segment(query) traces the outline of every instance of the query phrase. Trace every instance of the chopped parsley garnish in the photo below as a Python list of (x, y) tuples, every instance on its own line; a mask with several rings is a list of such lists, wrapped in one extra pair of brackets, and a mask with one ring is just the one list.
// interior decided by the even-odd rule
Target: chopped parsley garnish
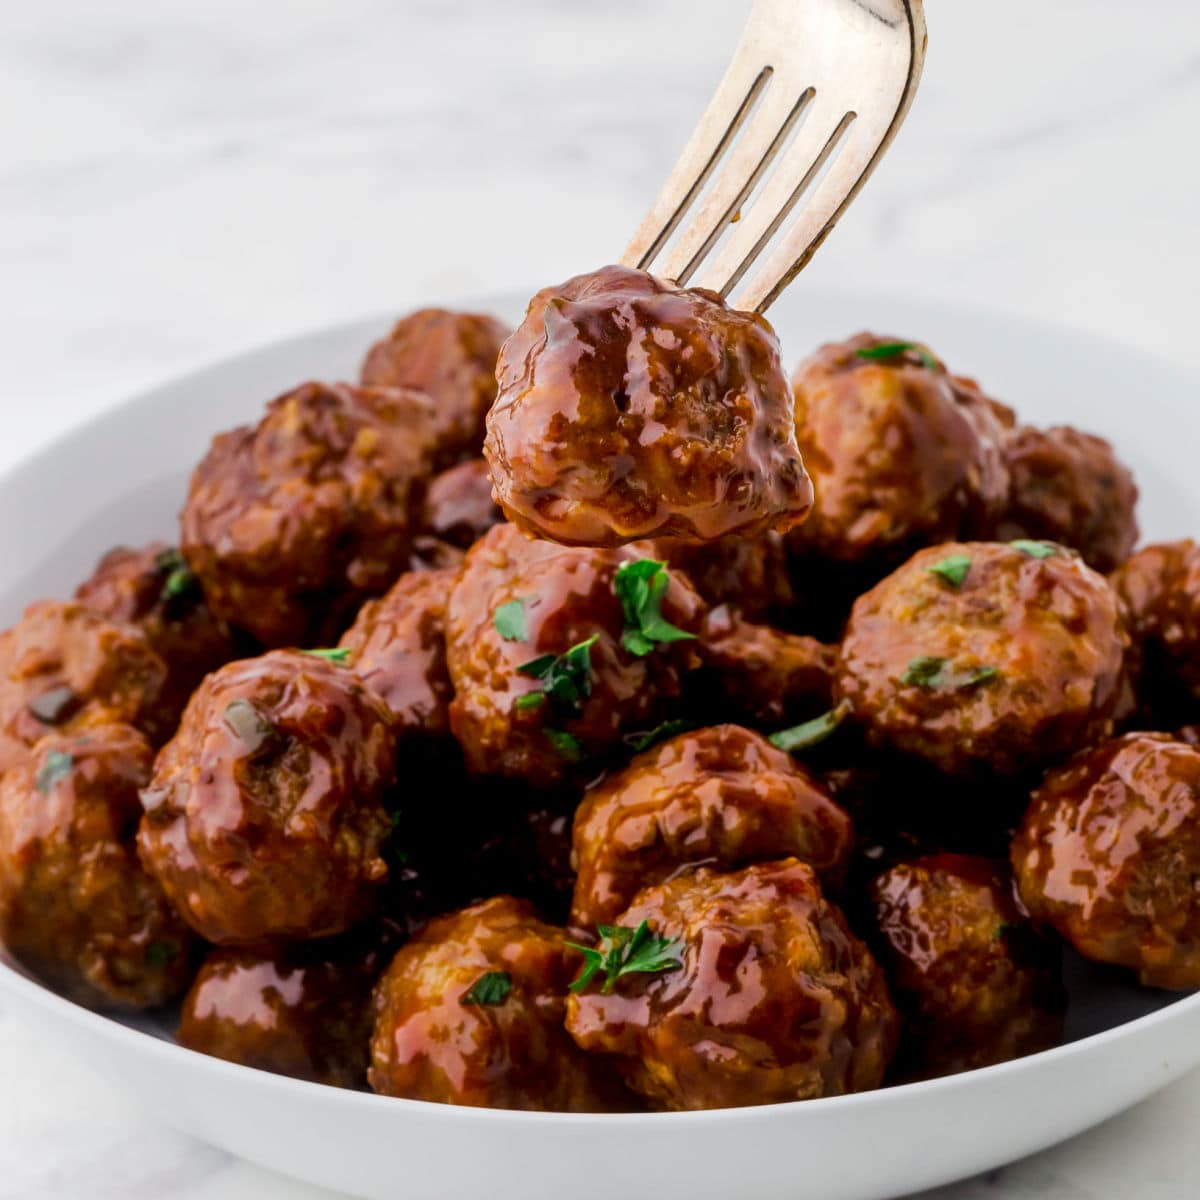
[(549, 654), (538, 657), (518, 667), (518, 672), (542, 681), (541, 693), (565, 707), (578, 711), (592, 692), (590, 648), (599, 640), (599, 633), (575, 645), (561, 655)]
[(659, 743), (696, 728), (695, 723), (684, 719), (671, 719), (663, 722), (649, 731), (626, 733), (622, 739), (635, 753), (639, 753)]
[(833, 709), (809, 721), (771, 735), (767, 738), (776, 748), (790, 753), (814, 747), (828, 739), (853, 711), (848, 701), (842, 701)]
[(348, 665), (352, 652), (350, 648), (340, 647), (339, 648), (317, 649), (303, 651), (306, 655), (327, 661), (335, 665), (342, 666)]
[(170, 548), (158, 554), (156, 558), (156, 568), (166, 576), (161, 588), (160, 599), (164, 605), (169, 606), (173, 603), (199, 594), (198, 579), (186, 562), (178, 549)]
[(66, 685), (53, 688), (28, 702), (28, 710), (37, 720), (46, 725), (58, 725), (75, 713), (81, 705), (80, 698)]
[(34, 780), (36, 789), (41, 795), (46, 795), (56, 783), (70, 776), (74, 766), (74, 758), (72, 754), (59, 751), (52, 751), (47, 754), (43, 764), (37, 772)]
[(618, 979), (627, 974), (661, 972), (681, 968), (682, 941), (659, 937), (649, 931), (648, 922), (644, 920), (634, 929), (621, 926), (598, 925), (599, 948), (590, 947), (568, 942), (568, 946), (584, 955), (585, 963), (580, 973), (569, 989), (575, 993), (583, 992), (598, 973), (604, 972), (603, 993), (610, 993)]
[(145, 953), (145, 962), (151, 969), (161, 969), (169, 965), (175, 958), (179, 951), (178, 945), (170, 941), (152, 941), (147, 947)]
[(583, 746), (580, 740), (572, 734), (563, 730), (547, 728), (543, 732), (563, 759), (572, 764), (579, 763), (583, 756)]
[(545, 693), (539, 690), (527, 693), (520, 696), (515, 700), (515, 709), (520, 712), (527, 711), (541, 707), (546, 701)]
[(928, 568), (928, 572), (939, 577), (956, 589), (961, 587), (969, 571), (972, 561), (969, 555), (960, 554), (949, 556)]
[(223, 715), (224, 723), (239, 739), (245, 743), (252, 753), (261, 749), (275, 738), (277, 730), (258, 710), (250, 701), (243, 699), (236, 699), (227, 706)]
[(939, 364), (936, 359), (925, 347), (913, 342), (887, 342), (871, 347), (860, 348), (856, 352), (857, 357), (871, 361), (887, 360), (898, 357), (906, 353), (912, 353), (916, 355), (922, 366), (930, 370), (936, 370)]
[(1037, 559), (1044, 559), (1055, 555), (1059, 549), (1054, 545), (1046, 542), (1024, 539), (1018, 539), (1009, 543), (1011, 547), (1030, 557)]
[(512, 989), (512, 975), (506, 971), (491, 971), (481, 975), (460, 999), (460, 1004), (464, 1006), (498, 1006), (505, 1002)]
[(664, 618), (661, 611), (661, 604), (670, 582), (666, 564), (652, 559), (641, 559), (621, 564), (614, 579), (613, 589), (622, 606), (625, 626), (621, 644), (629, 652), (640, 658), (648, 655), (660, 644), (694, 639), (696, 635), (678, 628)]
[(532, 597), (525, 597), (510, 601), (497, 607), (493, 615), (493, 622), (496, 630), (503, 639), (508, 641), (527, 642), (529, 638), (525, 606)]
[(998, 676), (999, 672), (995, 666), (985, 666), (973, 668), (956, 668), (945, 658), (928, 656), (911, 659), (900, 681), (907, 685), (930, 689), (960, 690), (976, 686)]

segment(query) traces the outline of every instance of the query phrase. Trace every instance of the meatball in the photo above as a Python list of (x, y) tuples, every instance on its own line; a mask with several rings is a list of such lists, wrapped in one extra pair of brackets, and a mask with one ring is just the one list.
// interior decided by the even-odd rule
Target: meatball
[(817, 499), (811, 516), (789, 539), (794, 552), (849, 563), (897, 563), (922, 546), (961, 537), (978, 536), (990, 528), (1007, 498), (1008, 477), (1003, 458), (1004, 427), (996, 408), (973, 382), (953, 375), (923, 348), (863, 333), (844, 342), (826, 345), (798, 368), (793, 379), (797, 440), (813, 478)]
[(1127, 607), (1132, 632), (1144, 658), (1144, 699), (1159, 707), (1200, 699), (1200, 547), (1190, 539), (1146, 546), (1130, 558), (1112, 577), (1113, 586)]
[(658, 1109), (703, 1109), (768, 1104), (872, 1089), (880, 1085), (895, 1048), (899, 1025), (880, 968), (850, 931), (841, 913), (824, 898), (813, 869), (793, 859), (723, 874), (704, 868), (642, 891), (620, 919), (621, 929), (636, 932), (644, 921), (662, 943), (655, 973), (609, 973), (609, 984), (594, 982), (568, 1001), (567, 1029), (588, 1052), (614, 1056), (627, 1085)]
[(1050, 540), (1075, 548), (1096, 571), (1111, 572), (1129, 556), (1139, 536), (1135, 513), (1138, 491), (1131, 472), (1118, 460), (1109, 441), (1068, 427), (1037, 428), (1022, 427), (1005, 441), (1005, 459), (1010, 477), (1009, 498), (995, 535), (1002, 540), (1029, 538)]
[(613, 1107), (615, 1090), (601, 1065), (579, 1051), (563, 1029), (566, 992), (577, 963), (561, 931), (538, 920), (527, 904), (502, 896), (436, 920), (400, 950), (377, 987), (369, 1079), (374, 1090), (387, 1095), (468, 1106), (550, 1111), (599, 1112)]
[(372, 346), (362, 367), (361, 382), (367, 386), (416, 389), (429, 395), (435, 408), (439, 464), (446, 465), (480, 452), (485, 432), (485, 417), (496, 395), (496, 365), (501, 346), (512, 330), (491, 316), (432, 308), (415, 311), (398, 322), (388, 337)]
[(0, 635), (0, 773), (21, 760), (32, 746), (50, 732), (66, 732), (101, 720), (133, 724), (156, 743), (169, 734), (173, 717), (165, 712), (162, 700), (168, 670), (141, 629), (123, 622), (111, 621), (78, 604), (45, 601), (31, 606), (14, 628)]
[(897, 865), (877, 878), (869, 888), (881, 961), (888, 972), (893, 996), (906, 1022), (897, 1066), (900, 1077), (931, 1078), (995, 1064), (1052, 1047), (1061, 1039), (1066, 996), (1059, 977), (1057, 948), (1041, 940), (1018, 909), (1007, 870), (986, 858), (945, 854)]
[[(655, 560), (639, 558), (634, 550), (575, 549), (528, 541), (510, 526), (499, 526), (477, 544), (468, 555), (448, 607), (448, 665), (456, 696), (450, 707), (451, 725), (474, 775), (515, 779), (535, 788), (548, 789), (594, 776), (596, 764), (621, 744), (624, 735), (647, 731), (677, 713), (683, 677), (697, 662), (691, 633), (699, 624), (699, 601), (688, 584)], [(652, 610), (676, 631), (672, 635), (649, 621)], [(649, 628), (657, 640), (633, 641)]]
[(1012, 847), (1012, 859), (1021, 898), (1033, 918), (1049, 924), (1086, 958), (1136, 970), (1143, 985), (1171, 989), (1192, 989), (1200, 986), (1200, 749), (1159, 734), (1134, 733), (1103, 743), (1050, 773), (1035, 793)]
[(372, 1019), (370, 999), (379, 957), (358, 947), (358, 953), (336, 952), (320, 945), (271, 954), (247, 950), (220, 949), (209, 954), (184, 1001), (176, 1040), (184, 1047), (235, 1063), (288, 1076), (348, 1088), (362, 1088), (366, 1082)]
[(492, 497), (491, 482), (486, 459), (471, 459), (434, 476), (429, 485), (421, 524), (429, 535), (453, 546), (468, 549), (492, 527), (502, 521), (503, 517)]
[(612, 546), (651, 536), (678, 536), (707, 541), (735, 532), (747, 537), (792, 527), (807, 514), (814, 496), (794, 439), (791, 401), (774, 333), (763, 317), (731, 309), (713, 292), (675, 287), (640, 271), (614, 265), (542, 291), (532, 300), (524, 322), (502, 349), (497, 368), (499, 392), (489, 416), (485, 453), (491, 466), (496, 497), (509, 519), (538, 535), (567, 544)]
[(653, 542), (656, 554), (685, 575), (708, 604), (727, 605), (747, 620), (771, 622), (786, 617), (796, 604), (796, 596), (789, 578), (789, 563), (784, 539), (777, 533), (768, 533), (756, 539), (732, 535), (705, 544), (665, 538)]
[(1012, 774), (1036, 768), (1111, 733), (1124, 688), (1125, 653), (1129, 643), (1118, 599), (1109, 584), (1071, 551), (1045, 543), (966, 543), (929, 548), (919, 553), (855, 603), (842, 646), (838, 677), (839, 693), (849, 701), (871, 744), (920, 757), (949, 774)]
[(837, 648), (805, 636), (783, 632), (768, 626), (748, 623), (723, 604), (706, 614), (699, 649), (704, 666), (697, 680), (698, 706), (707, 719), (728, 719), (774, 730), (811, 718), (831, 709), (838, 654)]
[(186, 920), (206, 939), (221, 946), (291, 941), (337, 934), (369, 915), (388, 870), (380, 852), (391, 823), (383, 803), (395, 781), (395, 742), (388, 709), (350, 671), (301, 652), (277, 651), (258, 659), (234, 663), (207, 677), (189, 704), (177, 733), (159, 755), (150, 787), (141, 796), (145, 810), (139, 835), (140, 855)]
[(608, 776), (588, 791), (574, 818), (573, 859), (577, 873), (571, 921), (580, 928), (613, 923), (641, 888), (661, 882), (683, 868), (704, 863), (729, 869), (790, 855), (808, 863), (825, 878), (838, 879), (847, 864), (853, 837), (851, 821), (814, 777), (759, 735), (731, 724), (679, 735), (639, 755), (623, 770)]
[(0, 776), (0, 939), (15, 958), (70, 999), (93, 1008), (138, 1009), (164, 1004), (183, 991), (190, 978), (191, 933), (168, 904), (160, 885), (139, 865), (135, 844), (140, 788), (149, 781), (154, 754), (143, 736), (130, 726), (104, 722), (79, 733), (52, 733), (42, 739), (23, 761)]
[(331, 644), (365, 598), (383, 593), (407, 566), (419, 523), (435, 440), (435, 416), (429, 399), (419, 392), (309, 383), (272, 401), (259, 424), (220, 435), (194, 474), (182, 519), (183, 552), (216, 615), (270, 647)]
[(445, 629), (447, 599), (458, 573), (457, 568), (405, 573), (383, 598), (366, 603), (353, 626), (341, 639), (341, 647), (350, 650), (355, 672), (386, 703), (394, 719), (399, 738), (432, 741), (449, 736), (449, 706), (453, 693), (446, 662)]
[(163, 701), (175, 721), (204, 675), (238, 656), (229, 627), (209, 611), (198, 581), (177, 550), (159, 541), (140, 548), (117, 547), (102, 558), (92, 576), (77, 588), (76, 600), (107, 619), (138, 624), (169, 671)]

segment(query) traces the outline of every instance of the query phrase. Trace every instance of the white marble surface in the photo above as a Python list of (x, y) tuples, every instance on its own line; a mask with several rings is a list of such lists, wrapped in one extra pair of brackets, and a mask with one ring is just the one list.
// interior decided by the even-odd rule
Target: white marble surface
[[(156, 379), (284, 333), (423, 300), (543, 283), (617, 256), (719, 74), (746, 9), (743, 0), (302, 0), (0, 0), (0, 469), (70, 424)], [(870, 287), (986, 304), (1090, 328), (1192, 366), (1198, 253), (1196, 123), (1200, 113), (1200, 12), (1190, 0), (1009, 0), (927, 0), (932, 46), (923, 94), (895, 151), (799, 285)], [(309, 1198), (317, 1195), (160, 1129), (110, 1089), (0, 1013), (0, 1200)], [(1193, 1078), (1083, 1139), (987, 1178), (939, 1192), (940, 1200), (1043, 1197), (1053, 1200), (1183, 1200), (1197, 1195), (1200, 1078)]]

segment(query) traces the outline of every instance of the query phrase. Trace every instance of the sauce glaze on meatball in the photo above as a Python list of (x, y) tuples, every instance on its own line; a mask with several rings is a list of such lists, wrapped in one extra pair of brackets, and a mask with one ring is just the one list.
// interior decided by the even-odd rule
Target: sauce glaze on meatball
[(491, 482), (486, 459), (471, 459), (434, 476), (429, 484), (422, 517), (422, 526), (430, 536), (457, 547), (468, 549), (492, 527), (504, 519), (493, 499)]
[(634, 930), (645, 920), (658, 937), (678, 940), (679, 968), (621, 976), (608, 993), (597, 982), (568, 1001), (567, 1029), (588, 1052), (614, 1056), (627, 1084), (658, 1109), (706, 1109), (767, 1104), (878, 1088), (895, 1049), (899, 1025), (880, 968), (849, 929), (841, 913), (824, 898), (812, 867), (790, 859), (722, 875), (704, 868), (640, 892), (618, 923)]
[(139, 835), (140, 854), (186, 920), (206, 939), (222, 946), (294, 941), (337, 934), (370, 915), (388, 870), (380, 852), (392, 824), (383, 804), (396, 780), (395, 741), (388, 709), (350, 671), (301, 652), (277, 651), (258, 659), (234, 663), (209, 676), (191, 700), (178, 732), (159, 755), (151, 785), (142, 795), (145, 811)]
[(567, 544), (612, 546), (651, 536), (677, 536), (708, 541), (734, 532), (749, 536), (796, 525), (812, 506), (812, 489), (796, 446), (791, 401), (774, 333), (763, 317), (730, 309), (712, 292), (676, 288), (640, 271), (614, 265), (543, 290), (532, 300), (524, 322), (504, 346), (497, 367), (499, 394), (489, 415), (486, 448), (497, 499), (509, 519), (540, 536)]
[(769, 623), (785, 620), (797, 601), (789, 576), (789, 561), (784, 538), (774, 532), (755, 538), (730, 535), (712, 542), (700, 543), (668, 538), (655, 539), (654, 552), (673, 568), (682, 572), (708, 604), (729, 607), (747, 620)]

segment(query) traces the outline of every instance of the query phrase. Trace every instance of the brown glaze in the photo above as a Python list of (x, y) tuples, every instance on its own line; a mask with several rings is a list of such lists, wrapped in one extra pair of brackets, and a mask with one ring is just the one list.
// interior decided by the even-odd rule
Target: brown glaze
[(491, 466), (496, 498), (510, 519), (538, 535), (567, 544), (612, 546), (651, 536), (677, 536), (708, 541), (736, 532), (748, 536), (796, 525), (812, 506), (812, 489), (795, 443), (791, 401), (774, 333), (763, 317), (730, 309), (714, 293), (674, 287), (640, 271), (613, 265), (537, 293), (523, 322), (502, 349), (496, 371), (500, 389), (489, 417), (485, 453)]
[(327, 645), (335, 640), (364, 599), (384, 592), (408, 565), (435, 448), (435, 415), (428, 397), (413, 391), (308, 383), (272, 401), (259, 424), (220, 435), (194, 474), (182, 519), (182, 549), (215, 614), (270, 647)]
[(138, 840), (141, 856), (186, 920), (206, 939), (220, 945), (285, 942), (337, 934), (369, 915), (388, 870), (380, 852), (391, 823), (382, 803), (395, 781), (395, 741), (388, 709), (350, 671), (301, 652), (277, 651), (257, 659), (230, 664), (207, 678), (189, 704), (177, 734), (159, 756), (151, 785), (143, 794), (144, 815)]
[(1076, 549), (1093, 568), (1107, 574), (1128, 558), (1139, 536), (1135, 509), (1139, 491), (1129, 470), (1118, 460), (1109, 441), (1068, 427), (1038, 428), (1022, 427), (1005, 441), (1005, 460), (1010, 476), (1009, 498), (995, 535), (999, 541), (1026, 538), (1052, 540)]
[[(370, 1082), (375, 1091), (389, 1095), (458, 1105), (546, 1111), (600, 1112), (613, 1107), (615, 1090), (603, 1067), (579, 1051), (563, 1029), (565, 999), (578, 956), (566, 946), (562, 931), (539, 921), (527, 904), (502, 896), (437, 920), (400, 950), (376, 989)], [(463, 1004), (464, 999), (483, 974), (506, 971), (512, 988), (499, 1004)]]
[(614, 923), (640, 889), (659, 883), (688, 867), (705, 864), (731, 869), (788, 855), (810, 864), (823, 878), (837, 880), (845, 869), (854, 835), (850, 820), (813, 776), (759, 735), (731, 724), (679, 735), (635, 757), (625, 769), (608, 776), (586, 793), (574, 821), (573, 858), (577, 873), (572, 912), (572, 925), (583, 928)]
[(905, 1023), (897, 1069), (900, 1078), (929, 1078), (983, 1067), (1047, 1049), (1061, 1041), (1065, 1003), (1055, 949), (1042, 942), (1019, 910), (1007, 868), (988, 859), (947, 854), (896, 865), (871, 884), (870, 897), (880, 956)]
[[(456, 695), (450, 709), (451, 725), (473, 774), (511, 778), (541, 789), (595, 776), (596, 765), (621, 744), (623, 735), (651, 729), (678, 712), (683, 677), (697, 662), (693, 641), (659, 645), (649, 656), (637, 658), (622, 647), (623, 613), (612, 586), (620, 563), (641, 557), (636, 550), (574, 549), (529, 540), (511, 526), (498, 526), (471, 549), (450, 598), (447, 628), (449, 669)], [(599, 640), (590, 649), (590, 694), (575, 711), (548, 702), (526, 710), (517, 707), (518, 698), (540, 689), (539, 681), (519, 672), (520, 666), (546, 654), (560, 655), (596, 634)], [(701, 602), (683, 578), (672, 575), (661, 609), (668, 620), (686, 630), (698, 629)], [(502, 604), (524, 599), (528, 641), (506, 641), (495, 628), (494, 614)], [(556, 746), (546, 730), (563, 731), (579, 741), (580, 761), (574, 762)]]
[(184, 566), (178, 552), (161, 541), (140, 548), (116, 547), (102, 558), (91, 577), (77, 588), (76, 600), (108, 619), (140, 625), (151, 645), (167, 666), (168, 676), (163, 701), (176, 722), (190, 696), (206, 674), (238, 656), (230, 628), (209, 611), (197, 578)]
[(490, 316), (431, 308), (415, 311), (399, 321), (389, 336), (372, 346), (362, 367), (361, 382), (367, 386), (416, 389), (430, 395), (436, 414), (437, 456), (439, 463), (446, 466), (464, 457), (479, 455), (483, 443), (486, 415), (496, 395), (496, 364), (501, 345), (511, 332), (507, 326)]
[(912, 351), (879, 361), (861, 357), (859, 353), (897, 340), (864, 333), (843, 342), (826, 345), (798, 367), (793, 379), (797, 439), (816, 490), (816, 504), (808, 520), (788, 539), (796, 553), (852, 563), (872, 560), (897, 563), (922, 546), (987, 531), (1004, 504), (1009, 483), (1002, 450), (1005, 433), (1000, 412), (972, 381), (951, 375), (940, 361), (929, 367)]
[(184, 1001), (176, 1040), (185, 1047), (224, 1060), (283, 1075), (346, 1088), (365, 1087), (371, 1029), (371, 989), (378, 971), (378, 956), (360, 949), (354, 954), (318, 946), (268, 955), (248, 950), (215, 949), (205, 961)]
[(62, 994), (92, 1008), (140, 1009), (166, 1003), (183, 991), (190, 977), (192, 934), (168, 904), (161, 888), (138, 862), (134, 838), (140, 810), (138, 790), (149, 781), (153, 754), (143, 735), (129, 726), (109, 722), (75, 733), (47, 735), (20, 764), (0, 775), (0, 937), (11, 954)]
[(354, 671), (390, 708), (400, 738), (436, 739), (449, 733), (448, 709), (453, 693), (446, 663), (445, 632), (446, 604), (459, 570), (453, 568), (405, 573), (382, 599), (366, 603), (352, 628), (343, 636), (340, 646), (351, 650)]
[(1135, 733), (1104, 743), (1049, 774), (1036, 793), (1012, 846), (1012, 858), (1021, 898), (1033, 918), (1049, 924), (1086, 958), (1134, 969), (1144, 985), (1174, 989), (1200, 988), (1200, 749), (1159, 734)]
[(773, 731), (790, 726), (828, 711), (832, 705), (838, 650), (814, 639), (747, 622), (722, 604), (706, 615), (698, 647), (705, 667), (697, 679), (698, 706), (707, 720), (740, 720), (755, 727)]
[(492, 497), (492, 487), (486, 459), (478, 458), (469, 460), (436, 475), (430, 482), (422, 516), (422, 526), (431, 535), (448, 544), (467, 549), (491, 528), (503, 520), (503, 516)]
[(706, 602), (713, 605), (727, 605), (747, 620), (771, 623), (786, 616), (797, 602), (789, 576), (788, 555), (783, 537), (776, 533), (768, 533), (756, 538), (729, 535), (712, 542), (699, 543), (667, 538), (655, 539), (654, 554), (685, 575)]
[[(1122, 692), (1128, 639), (1118, 599), (1106, 581), (1069, 550), (1060, 547), (1047, 557), (1034, 557), (1006, 544), (952, 543), (922, 551), (856, 602), (842, 646), (838, 680), (840, 695), (849, 700), (872, 745), (916, 755), (949, 774), (1015, 773), (1033, 769), (1110, 734)], [(928, 658), (945, 659), (950, 679), (922, 685), (911, 676), (913, 664)], [(971, 558), (969, 571), (957, 587), (929, 569), (958, 554)], [(976, 671), (996, 672), (972, 683)]]
[(841, 913), (823, 897), (816, 875), (807, 864), (786, 860), (723, 875), (704, 868), (640, 892), (618, 923), (632, 929), (645, 920), (658, 936), (680, 940), (681, 968), (622, 976), (608, 995), (597, 982), (568, 1001), (567, 1029), (585, 1051), (614, 1056), (627, 1084), (658, 1109), (708, 1109), (799, 1100), (878, 1088), (895, 1049), (899, 1025), (880, 968), (850, 931)]
[(138, 728), (156, 743), (170, 734), (173, 716), (163, 710), (162, 697), (167, 678), (167, 667), (152, 648), (146, 634), (134, 625), (108, 620), (80, 604), (44, 601), (30, 606), (16, 626), (0, 635), (0, 773), (23, 759), (34, 744), (51, 732), (68, 732), (98, 722), (125, 722)]

